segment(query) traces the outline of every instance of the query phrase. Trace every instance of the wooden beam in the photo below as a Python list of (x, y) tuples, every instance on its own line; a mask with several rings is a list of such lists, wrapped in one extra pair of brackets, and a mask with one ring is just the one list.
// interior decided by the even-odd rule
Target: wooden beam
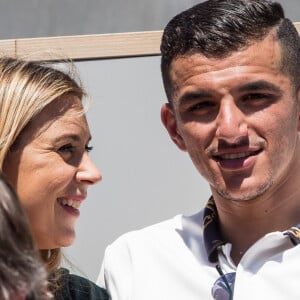
[(136, 32), (109, 34), (89, 35), (67, 36), (40, 38), (31, 38), (11, 40), (0, 41), (0, 51), (3, 50), (2, 53), (15, 56), (27, 57), (33, 60), (62, 60), (68, 58), (75, 60), (95, 59), (114, 58), (137, 56), (161, 55), (159, 48), (162, 31), (149, 31), (147, 32)]
[(295, 22), (294, 24), (296, 27), (298, 31), (298, 32), (300, 36), (300, 22)]
[(0, 40), (0, 55), (7, 55), (15, 57), (16, 53), (15, 52), (16, 47), (15, 46), (15, 40)]
[[(35, 38), (0, 40), (0, 55), (18, 56), (25, 57), (34, 60), (52, 60), (57, 61), (67, 59), (79, 60), (117, 58), (130, 57), (160, 55), (159, 49), (162, 33), (162, 31), (147, 31), (145, 32), (137, 32), (106, 34), (99, 34), (87, 35)], [(294, 22), (295, 25), (300, 35), (300, 22)]]

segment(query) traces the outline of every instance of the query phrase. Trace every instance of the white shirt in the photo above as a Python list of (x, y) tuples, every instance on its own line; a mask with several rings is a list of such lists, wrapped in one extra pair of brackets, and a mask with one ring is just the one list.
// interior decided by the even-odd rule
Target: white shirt
[(212, 286), (220, 276), (215, 267), (217, 262), (224, 273), (236, 272), (236, 276), (233, 299), (239, 300), (256, 299), (288, 300), (295, 299), (300, 299), (300, 246), (293, 246), (289, 237), (280, 232), (269, 233), (258, 241), (247, 250), (237, 267), (232, 261), (230, 255), (231, 245), (227, 244), (221, 247), (218, 252), (218, 261), (214, 263), (209, 262), (206, 254), (201, 226), (203, 215), (203, 211), (193, 216), (187, 217), (179, 215), (167, 221), (136, 231), (128, 233), (122, 236), (106, 249), (103, 264), (97, 282), (101, 286), (107, 288), (113, 300), (190, 300), (213, 299), (211, 292)]

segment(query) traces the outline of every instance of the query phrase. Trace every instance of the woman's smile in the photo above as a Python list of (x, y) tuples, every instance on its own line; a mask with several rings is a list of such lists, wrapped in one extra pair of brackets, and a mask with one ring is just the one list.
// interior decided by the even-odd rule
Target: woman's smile
[(63, 246), (69, 246), (75, 239), (75, 223), (80, 215), (80, 206), (86, 198), (87, 190), (89, 186), (101, 180), (101, 175), (91, 160), (88, 154), (90, 135), (89, 128), (82, 110), (83, 108), (81, 102), (78, 98), (70, 96), (63, 99), (57, 99), (50, 104), (35, 118), (24, 132), (15, 150), (10, 153), (5, 162), (5, 171), (7, 175), (14, 184), (23, 205), (28, 215), (34, 236), (39, 248), (44, 249), (57, 248)]

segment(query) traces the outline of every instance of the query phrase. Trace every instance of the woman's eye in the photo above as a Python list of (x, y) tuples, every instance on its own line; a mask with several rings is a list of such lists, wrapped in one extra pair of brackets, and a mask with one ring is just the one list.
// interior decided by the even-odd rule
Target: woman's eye
[(73, 153), (74, 151), (74, 146), (71, 144), (67, 144), (63, 146), (58, 149), (59, 152), (68, 153)]
[(85, 146), (85, 151), (88, 152), (89, 152), (93, 150), (93, 146), (87, 146), (89, 145)]

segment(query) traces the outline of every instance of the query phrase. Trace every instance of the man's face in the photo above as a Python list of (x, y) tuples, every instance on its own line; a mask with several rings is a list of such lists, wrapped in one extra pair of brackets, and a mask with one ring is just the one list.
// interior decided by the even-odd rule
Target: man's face
[(223, 59), (207, 58), (199, 54), (176, 58), (171, 65), (170, 72), (171, 80), (175, 89), (173, 96), (173, 109), (166, 105), (162, 107), (162, 120), (172, 139), (181, 150), (188, 152), (193, 162), (198, 170), (210, 184), (213, 194), (232, 200), (247, 200), (256, 198), (268, 191), (272, 190), (292, 174), (299, 148), (298, 134), (299, 124), (299, 95), (295, 95), (290, 79), (285, 75), (281, 73), (280, 66), (281, 50), (278, 44), (270, 34), (265, 40), (256, 43)]

